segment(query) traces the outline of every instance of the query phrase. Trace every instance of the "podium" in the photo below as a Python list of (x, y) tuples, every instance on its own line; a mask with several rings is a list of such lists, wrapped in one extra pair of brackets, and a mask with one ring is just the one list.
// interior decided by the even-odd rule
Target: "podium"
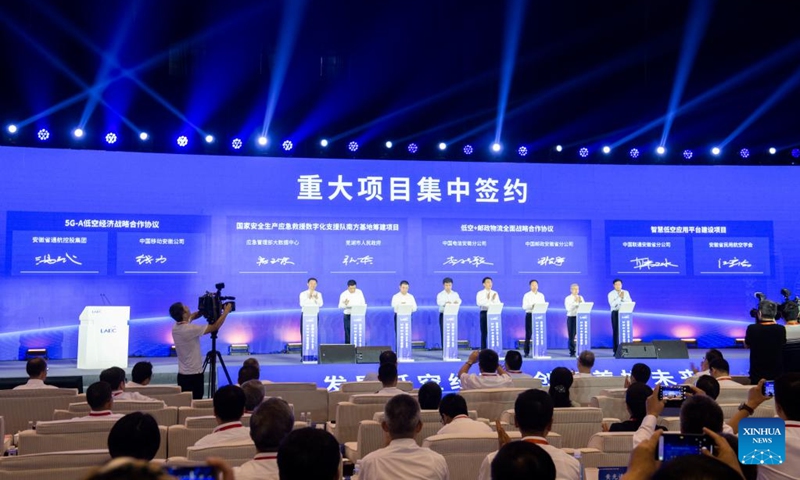
[(302, 340), (302, 352), (301, 361), (305, 364), (314, 364), (318, 363), (319, 357), (318, 346), (319, 348), (318, 336), (319, 338), (318, 324), (319, 306), (316, 305), (302, 306), (302, 329), (303, 333)]
[(104, 369), (114, 366), (124, 368), (128, 367), (128, 351), (130, 306), (86, 306), (79, 317), (78, 359), (77, 364), (78, 369)]
[(629, 343), (633, 342), (633, 328), (632, 313), (636, 303), (634, 302), (622, 302), (618, 310), (618, 321), (619, 343)]
[(395, 309), (397, 317), (396, 339), (397, 349), (396, 353), (399, 362), (413, 362), (412, 354), (411, 331), (411, 323), (412, 305), (398, 305)]
[(365, 346), (365, 321), (367, 305), (353, 305), (351, 308), (351, 343), (356, 347), (361, 347)]
[(531, 312), (532, 322), (531, 352), (534, 358), (552, 358), (546, 355), (547, 347), (546, 314), (549, 304), (550, 303), (542, 303), (538, 304), (534, 304)]
[(487, 348), (495, 351), (499, 353), (503, 350), (502, 343), (502, 328), (501, 313), (503, 308), (503, 304), (493, 304), (488, 306), (487, 311)]
[(594, 304), (593, 302), (583, 302), (578, 305), (576, 324), (576, 351), (579, 355), (583, 350), (591, 350), (591, 323), (590, 314)]
[(461, 361), (458, 357), (458, 318), (459, 304), (445, 304), (443, 314), (443, 343), (442, 347), (443, 351), (443, 361)]

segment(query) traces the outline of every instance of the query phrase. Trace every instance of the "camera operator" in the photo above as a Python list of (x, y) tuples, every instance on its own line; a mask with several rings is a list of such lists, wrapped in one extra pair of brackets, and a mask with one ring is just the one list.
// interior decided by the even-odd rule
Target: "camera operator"
[(759, 301), (758, 313), (755, 324), (751, 324), (747, 327), (745, 339), (745, 346), (750, 349), (750, 376), (751, 384), (756, 384), (761, 378), (774, 379), (783, 373), (784, 368), (783, 361), (783, 352), (786, 341), (786, 330), (784, 326), (776, 323), (775, 319), (778, 312), (778, 305), (774, 302), (767, 300)]
[(204, 387), (203, 362), (203, 357), (199, 340), (201, 336), (218, 331), (224, 323), (227, 316), (233, 308), (231, 303), (225, 305), (219, 318), (213, 323), (205, 325), (194, 325), (190, 323), (203, 315), (199, 312), (191, 312), (189, 307), (184, 304), (177, 302), (170, 307), (169, 311), (170, 315), (176, 322), (172, 330), (173, 341), (175, 345), (179, 366), (179, 372), (177, 378), (177, 382), (182, 391), (191, 391), (194, 399), (202, 399)]

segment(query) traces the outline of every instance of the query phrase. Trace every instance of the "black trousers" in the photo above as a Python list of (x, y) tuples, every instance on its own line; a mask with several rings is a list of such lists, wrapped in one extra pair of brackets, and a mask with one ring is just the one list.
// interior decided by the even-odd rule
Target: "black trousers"
[(351, 343), (350, 339), (351, 327), (351, 315), (349, 314), (345, 314), (344, 317), (344, 342), (345, 344), (349, 344)]
[(397, 334), (397, 315), (395, 312), (394, 317), (394, 334), (396, 340)]
[(177, 384), (181, 387), (181, 391), (191, 391), (193, 399), (203, 399), (204, 381), (204, 374), (202, 373), (186, 375), (178, 373), (177, 378)]
[(487, 310), (480, 310), (480, 319), (481, 341), (481, 349), (486, 349), (487, 347), (488, 321), (487, 323)]
[(532, 331), (532, 313), (526, 313), (525, 320), (525, 334), (524, 353), (526, 357), (530, 354)]
[(569, 352), (571, 356), (575, 356), (576, 352), (576, 324), (577, 316), (567, 316), (567, 323), (569, 343)]
[(440, 312), (439, 315), (440, 336), (440, 344), (443, 350), (444, 347), (443, 336), (443, 312)]
[(613, 335), (613, 350), (615, 354), (617, 350), (619, 345), (619, 312), (612, 309), (611, 315), (611, 319)]

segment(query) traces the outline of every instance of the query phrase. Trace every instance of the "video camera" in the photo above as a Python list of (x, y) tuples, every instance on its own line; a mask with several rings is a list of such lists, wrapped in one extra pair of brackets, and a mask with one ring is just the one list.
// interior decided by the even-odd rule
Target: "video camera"
[(209, 324), (215, 323), (221, 315), (224, 307), (230, 303), (232, 312), (236, 310), (235, 301), (236, 297), (230, 296), (222, 296), (221, 292), (225, 287), (225, 283), (215, 283), (216, 292), (207, 292), (198, 298), (198, 310), (203, 316)]
[[(775, 321), (781, 318), (788, 318), (791, 320), (796, 320), (800, 309), (800, 297), (796, 296), (791, 300), (791, 291), (784, 287), (779, 293), (784, 297), (784, 301), (778, 305)], [(753, 318), (758, 318), (758, 304), (767, 299), (766, 295), (761, 292), (755, 292), (754, 296), (757, 300), (756, 308), (750, 309), (750, 316)]]

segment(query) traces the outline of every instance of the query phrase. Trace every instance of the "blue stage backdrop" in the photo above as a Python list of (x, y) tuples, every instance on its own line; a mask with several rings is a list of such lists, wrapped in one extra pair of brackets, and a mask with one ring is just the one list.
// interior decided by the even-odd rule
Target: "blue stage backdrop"
[(478, 311), (474, 302), (484, 276), (491, 276), (504, 305), (504, 346), (511, 349), (524, 332), (521, 304), (530, 279), (538, 279), (551, 308), (548, 314), (548, 341), (551, 349), (567, 346), (563, 301), (574, 281), (587, 301), (595, 301), (591, 342), (598, 347), (611, 346), (607, 296), (614, 278), (620, 277), (636, 302), (634, 335), (646, 340), (697, 336), (701, 346), (727, 346), (744, 333), (756, 289), (776, 299), (781, 288), (797, 289), (800, 261), (800, 226), (791, 196), (779, 187), (800, 182), (800, 170), (787, 167), (566, 165), (203, 156), (13, 148), (2, 147), (0, 154), (6, 180), (0, 194), (1, 249), (0, 359), (16, 359), (26, 347), (49, 347), (52, 357), (76, 358), (78, 315), (86, 305), (131, 305), (130, 355), (167, 355), (171, 340), (168, 306), (178, 300), (195, 307), (199, 295), (225, 281), (225, 294), (238, 296), (238, 309), (220, 333), (222, 351), (231, 343), (247, 342), (256, 353), (277, 352), (300, 337), (298, 297), (310, 276), (317, 277), (325, 303), (320, 316), (321, 343), (341, 343), (344, 334), (337, 302), (349, 279), (356, 279), (368, 302), (367, 344), (393, 345), (391, 298), (401, 280), (407, 280), (420, 308), (413, 318), (413, 337), (432, 346), (440, 343), (435, 298), (444, 276), (449, 275), (465, 303), (460, 316), (460, 337), (479, 345)]

